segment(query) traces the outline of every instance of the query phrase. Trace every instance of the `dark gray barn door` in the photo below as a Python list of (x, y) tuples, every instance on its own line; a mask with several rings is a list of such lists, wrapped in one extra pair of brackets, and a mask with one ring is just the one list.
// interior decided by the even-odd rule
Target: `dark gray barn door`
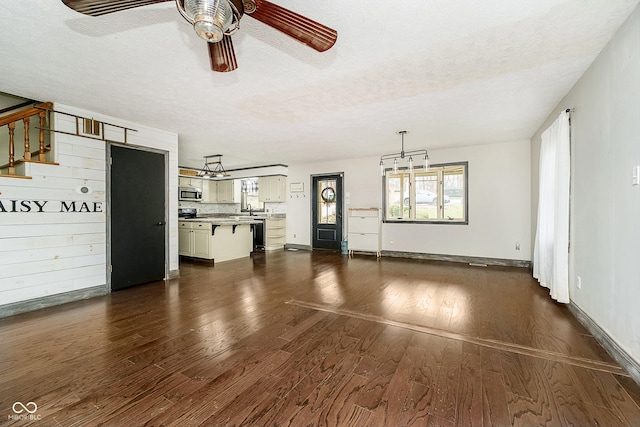
[(162, 154), (115, 145), (111, 145), (110, 188), (110, 205), (111, 219), (110, 223), (111, 261), (111, 290), (117, 290), (145, 283), (162, 280), (165, 275), (165, 234), (166, 230), (165, 211), (165, 158)]

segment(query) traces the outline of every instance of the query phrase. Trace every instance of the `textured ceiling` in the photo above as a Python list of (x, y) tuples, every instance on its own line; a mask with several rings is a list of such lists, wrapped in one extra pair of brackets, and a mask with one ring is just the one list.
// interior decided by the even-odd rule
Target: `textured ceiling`
[(29, 98), (66, 104), (179, 133), (179, 164), (200, 168), (205, 155), (221, 153), (226, 168), (380, 155), (400, 150), (399, 130), (407, 130), (406, 149), (437, 148), (529, 139), (635, 8), (640, 0), (457, 0), (369, 1), (359, 0), (271, 0), (337, 30), (339, 40), (329, 52), (317, 52), (247, 16), (233, 38), (239, 69), (230, 73), (210, 72), (206, 43), (198, 38), (170, 1), (95, 18), (76, 13), (58, 0), (1, 0), (0, 5), (0, 91)]

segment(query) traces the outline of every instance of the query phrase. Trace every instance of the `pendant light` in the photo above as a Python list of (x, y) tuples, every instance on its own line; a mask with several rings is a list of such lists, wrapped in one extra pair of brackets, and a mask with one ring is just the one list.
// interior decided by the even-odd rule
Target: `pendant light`
[(204, 156), (205, 160), (205, 163), (201, 171), (199, 171), (198, 176), (208, 178), (212, 178), (214, 177), (219, 178), (226, 177), (230, 176), (226, 171), (223, 166), (221, 161), (222, 155), (217, 154), (215, 155)]
[(408, 131), (403, 130), (398, 132), (401, 136), (401, 151), (397, 153), (386, 154), (380, 157), (380, 165), (381, 175), (385, 176), (385, 167), (384, 160), (393, 160), (393, 173), (397, 175), (399, 167), (399, 163), (403, 161), (408, 155), (408, 170), (412, 173), (414, 166), (413, 156), (423, 156), (424, 160), (424, 171), (428, 170), (429, 166), (429, 157), (426, 149), (407, 151), (404, 150), (404, 136)]

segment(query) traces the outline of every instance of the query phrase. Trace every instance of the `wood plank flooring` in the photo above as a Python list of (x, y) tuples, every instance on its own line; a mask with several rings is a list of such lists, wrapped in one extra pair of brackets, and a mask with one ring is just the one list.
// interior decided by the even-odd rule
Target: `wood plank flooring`
[[(460, 264), (357, 256), (350, 258), (331, 252), (267, 252), (216, 265), (182, 262), (179, 279), (140, 286), (93, 299), (0, 319), (0, 426), (534, 426), (640, 426), (640, 389), (594, 340), (563, 305), (554, 303), (524, 268), (472, 267)], [(15, 414), (14, 402), (37, 404), (37, 412)]]

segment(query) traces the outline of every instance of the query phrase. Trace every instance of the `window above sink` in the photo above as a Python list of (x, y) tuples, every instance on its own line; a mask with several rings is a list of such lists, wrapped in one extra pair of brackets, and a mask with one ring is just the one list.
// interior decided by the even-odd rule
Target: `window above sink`
[(251, 178), (245, 178), (241, 179), (241, 212), (264, 212), (265, 210), (263, 202), (259, 201), (259, 180), (256, 176)]

